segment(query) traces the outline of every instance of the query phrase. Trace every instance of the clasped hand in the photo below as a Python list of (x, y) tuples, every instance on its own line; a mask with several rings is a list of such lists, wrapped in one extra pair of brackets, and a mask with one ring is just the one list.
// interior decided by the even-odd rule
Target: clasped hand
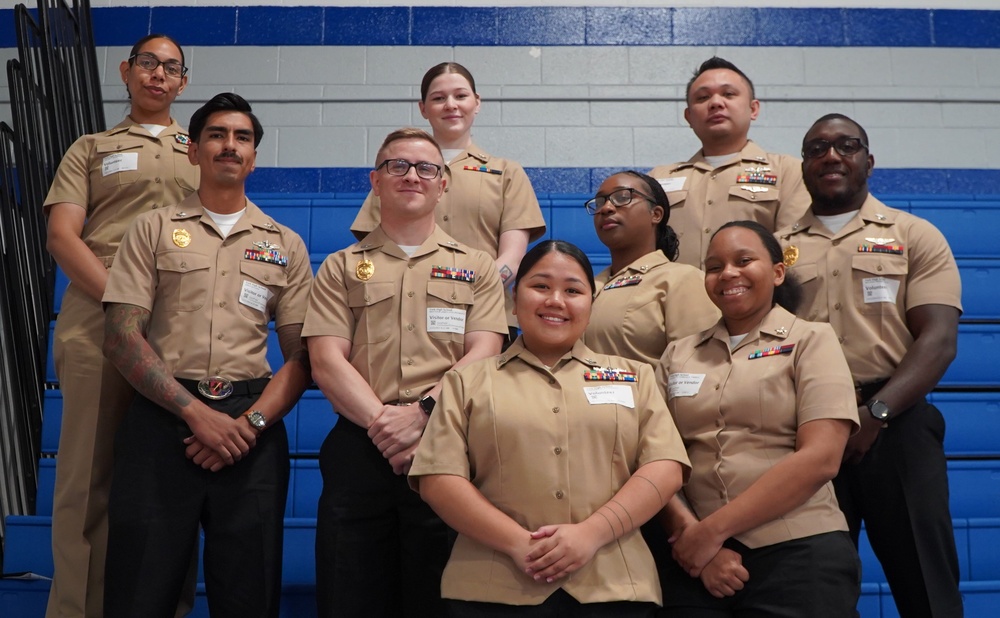
[(392, 466), (395, 474), (405, 474), (409, 470), (415, 450), (427, 421), (427, 416), (416, 402), (406, 405), (385, 405), (367, 432), (370, 439)]

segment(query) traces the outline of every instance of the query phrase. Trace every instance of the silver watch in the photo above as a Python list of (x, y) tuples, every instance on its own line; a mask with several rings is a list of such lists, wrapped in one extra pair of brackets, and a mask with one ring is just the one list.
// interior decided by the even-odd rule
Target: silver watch
[(259, 431), (263, 431), (267, 424), (264, 414), (259, 410), (254, 409), (247, 412), (244, 415), (252, 427)]

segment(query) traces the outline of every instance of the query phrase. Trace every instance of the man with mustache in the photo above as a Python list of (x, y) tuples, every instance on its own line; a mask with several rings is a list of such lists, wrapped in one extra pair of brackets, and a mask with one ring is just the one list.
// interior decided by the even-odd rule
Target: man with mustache
[(802, 172), (813, 203), (802, 219), (776, 233), (784, 248), (785, 263), (803, 283), (803, 300), (797, 315), (808, 320), (829, 322), (838, 334), (856, 385), (861, 430), (849, 439), (842, 465), (833, 485), (856, 544), (863, 519), (869, 540), (884, 570), (901, 618), (963, 616), (956, 546), (949, 509), (946, 461), (943, 447), (944, 421), (940, 412), (924, 398), (934, 388), (956, 355), (961, 286), (957, 264), (943, 235), (927, 221), (885, 205), (869, 194), (868, 181), (874, 164), (867, 133), (858, 123), (840, 114), (829, 114), (816, 121), (804, 136)]
[(669, 220), (680, 241), (678, 261), (701, 269), (710, 238), (721, 225), (734, 220), (754, 220), (773, 231), (798, 219), (809, 205), (809, 196), (803, 185), (798, 161), (795, 157), (767, 152), (747, 137), (751, 122), (757, 119), (760, 109), (751, 80), (731, 62), (714, 56), (701, 65), (687, 85), (684, 117), (702, 144), (702, 149), (687, 161), (654, 168), (649, 174), (660, 182), (667, 194), (671, 210)]
[[(300, 339), (311, 279), (309, 257), (301, 237), (268, 217), (244, 195), (245, 178), (254, 170), (256, 149), (263, 129), (245, 99), (223, 92), (195, 112), (190, 124), (189, 160), (201, 169), (200, 189), (179, 204), (139, 215), (125, 234), (103, 298), (106, 310), (104, 353), (138, 392), (116, 436), (114, 473), (109, 504), (109, 534), (105, 597), (105, 617), (172, 617), (201, 527), (205, 536), (204, 568), (210, 613), (214, 617), (278, 617), (280, 595), (283, 517), (289, 477), (288, 442), (282, 420), (310, 382), (308, 360)], [(273, 376), (266, 360), (268, 325), (273, 318), (286, 364)]]

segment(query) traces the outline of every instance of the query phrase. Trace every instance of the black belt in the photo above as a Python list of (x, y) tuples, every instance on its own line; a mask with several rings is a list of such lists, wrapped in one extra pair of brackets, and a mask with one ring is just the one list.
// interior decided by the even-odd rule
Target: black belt
[[(259, 395), (264, 391), (271, 378), (259, 378), (239, 381), (231, 381), (232, 391), (229, 396), (255, 396)], [(209, 400), (199, 392), (199, 381), (190, 379), (174, 378), (191, 393), (203, 399)]]
[(856, 393), (858, 405), (867, 403), (873, 397), (884, 387), (889, 380), (888, 378), (856, 386)]

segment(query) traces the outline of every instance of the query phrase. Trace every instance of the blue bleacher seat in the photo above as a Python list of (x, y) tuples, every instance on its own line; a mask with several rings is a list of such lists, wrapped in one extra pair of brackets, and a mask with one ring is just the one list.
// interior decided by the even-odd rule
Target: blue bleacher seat
[(948, 471), (951, 515), (955, 518), (981, 518), (996, 517), (1000, 510), (1000, 459), (962, 461), (948, 461)]
[(857, 608), (861, 618), (881, 618), (881, 595), (880, 584), (863, 581), (861, 585), (861, 594)]
[(58, 448), (61, 426), (63, 403), (62, 392), (57, 389), (48, 389), (43, 392), (43, 418), (41, 438), (41, 453), (46, 454), (55, 454)]
[(945, 386), (1000, 387), (1000, 374), (997, 370), (1000, 365), (1000, 324), (959, 324), (958, 353), (938, 385)]
[[(53, 572), (53, 561), (51, 549), (51, 518), (47, 516), (8, 516), (5, 520), (5, 537), (3, 557), (3, 573), (31, 572), (42, 576), (51, 577)], [(0, 615), (8, 615), (0, 612)]]
[(945, 444), (946, 454), (950, 457), (988, 456), (993, 457), (1000, 457), (1000, 392), (978, 391), (974, 392), (933, 392), (927, 399), (940, 409), (946, 421)]
[(569, 241), (576, 245), (587, 254), (602, 254), (607, 253), (606, 247), (600, 242), (594, 229), (593, 217), (586, 212), (583, 203), (588, 197), (577, 196), (571, 199), (553, 199), (551, 224), (548, 234), (550, 238)]
[[(279, 223), (288, 227), (294, 231), (301, 237), (308, 247), (310, 234), (312, 211), (307, 201), (305, 205), (299, 206), (291, 206), (284, 204), (275, 204), (261, 205), (262, 209)], [(297, 199), (296, 203), (303, 201)]]
[(962, 290), (963, 320), (987, 320), (1000, 321), (1000, 304), (994, 282), (1000, 280), (1000, 260), (987, 260), (957, 259), (962, 283)]
[(56, 465), (56, 458), (40, 458), (38, 468), (38, 484), (36, 500), (36, 515), (47, 516), (51, 516), (52, 514), (55, 483)]
[(948, 196), (950, 201), (915, 201), (911, 203), (911, 212), (930, 221), (944, 234), (955, 256), (963, 258), (1000, 258), (1000, 243), (996, 242), (995, 230), (1000, 230), (1000, 201), (993, 202), (979, 201), (957, 201)]
[(54, 366), (53, 342), (54, 338), (53, 336), (55, 325), (54, 319), (50, 324), (47, 346), (46, 377), (46, 381), (53, 384), (58, 382)]
[(0, 614), (5, 618), (42, 618), (45, 614), (51, 581), (45, 580), (26, 581), (15, 579), (1, 579), (0, 584)]
[(337, 420), (337, 415), (333, 412), (330, 404), (321, 391), (314, 389), (305, 391), (298, 404), (296, 435), (297, 448), (295, 452), (300, 455), (318, 455), (321, 445)]
[(355, 197), (318, 199), (314, 200), (310, 232), (309, 248), (312, 253), (322, 255), (333, 253), (356, 242), (354, 237), (350, 230), (350, 226), (357, 214), (364, 200), (364, 195), (359, 198)]
[(963, 579), (973, 581), (1000, 580), (1000, 535), (1000, 517), (991, 517), (989, 518), (969, 518), (968, 523), (969, 547), (969, 569), (963, 572)]

